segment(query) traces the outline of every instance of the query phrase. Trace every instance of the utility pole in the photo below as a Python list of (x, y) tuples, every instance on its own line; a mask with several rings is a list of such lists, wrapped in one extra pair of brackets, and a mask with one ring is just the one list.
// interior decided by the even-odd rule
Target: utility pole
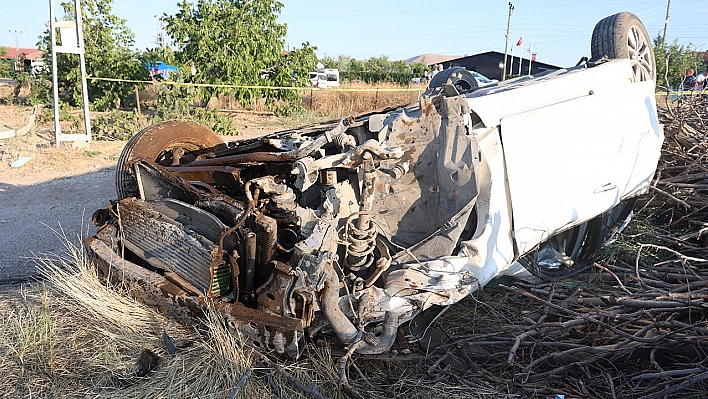
[(501, 80), (505, 80), (507, 65), (508, 47), (510, 28), (510, 19), (514, 9), (513, 3), (509, 2), (509, 9), (508, 18), (507, 29), (505, 37), (505, 51), (504, 55), (503, 68)]
[(19, 34), (22, 34), (22, 31), (14, 30), (9, 30), (10, 33), (14, 33), (15, 39), (15, 47), (16, 51), (15, 55), (16, 59), (15, 67), (15, 71), (19, 72), (20, 66), (20, 60), (19, 39)]
[(668, 0), (667, 6), (665, 23), (663, 33), (662, 40), (665, 46), (666, 43), (666, 38), (667, 26), (669, 21), (670, 7), (670, 0)]
[[(52, 77), (53, 99), (55, 134), (55, 140), (57, 147), (62, 142), (67, 141), (82, 140), (91, 141), (91, 126), (87, 82), (87, 75), (85, 63), (85, 49), (83, 35), (82, 10), (81, 0), (74, 0), (74, 21), (56, 21), (54, 7), (55, 0), (49, 0), (49, 12), (50, 20), (49, 24), (52, 66)], [(86, 134), (65, 134), (61, 132), (59, 109), (57, 55), (59, 53), (78, 55), (80, 68), (82, 103), (83, 107), (84, 123)], [(57, 29), (59, 33), (61, 45), (57, 45)]]
[(156, 45), (162, 49), (163, 49), (167, 46), (165, 31), (166, 24), (162, 18), (162, 16), (159, 16), (155, 14), (154, 17), (157, 21), (158, 25), (156, 40)]

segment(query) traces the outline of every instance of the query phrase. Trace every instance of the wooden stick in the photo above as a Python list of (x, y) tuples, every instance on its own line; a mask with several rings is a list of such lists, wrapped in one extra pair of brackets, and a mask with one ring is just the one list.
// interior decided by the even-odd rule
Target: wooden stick
[(287, 379), (292, 383), (299, 389), (304, 392), (310, 394), (319, 399), (325, 399), (324, 397), (316, 388), (307, 386), (302, 383), (291, 374), (285, 370), (276, 363), (272, 361), (266, 356), (258, 351), (252, 348), (252, 352), (257, 356), (259, 360), (275, 370)]
[(658, 182), (661, 184), (668, 183), (672, 183), (685, 182), (693, 180), (700, 180), (708, 178), (708, 172), (698, 173), (689, 175), (679, 176), (671, 178), (665, 179)]
[(704, 380), (708, 379), (708, 371), (691, 378), (686, 378), (682, 383), (673, 386), (669, 388), (655, 394), (641, 398), (644, 399), (659, 399), (669, 395), (670, 394), (684, 389), (694, 385)]
[(139, 126), (142, 131), (143, 128), (143, 122), (140, 104), (140, 100), (138, 87), (139, 86), (135, 85), (136, 105), (139, 118)]
[(651, 189), (662, 195), (679, 204), (687, 208), (687, 209), (691, 209), (693, 207), (684, 201), (682, 200), (681, 200), (670, 194), (656, 187), (651, 186)]
[(253, 372), (253, 369), (249, 368), (236, 385), (230, 394), (227, 398), (228, 399), (234, 399), (243, 386), (245, 385), (250, 378)]
[(268, 381), (272, 391), (276, 395), (278, 399), (283, 399), (282, 393), (279, 386), (277, 384), (274, 377), (273, 370), (269, 368), (267, 376), (268, 380)]
[(636, 337), (604, 322), (566, 308), (537, 297), (534, 295), (516, 287), (509, 287), (499, 283), (499, 287), (513, 291), (546, 304), (553, 308), (577, 317), (580, 317), (590, 322), (609, 329), (615, 333), (629, 339), (644, 343), (654, 343), (662, 337), (660, 335), (655, 338), (644, 338)]

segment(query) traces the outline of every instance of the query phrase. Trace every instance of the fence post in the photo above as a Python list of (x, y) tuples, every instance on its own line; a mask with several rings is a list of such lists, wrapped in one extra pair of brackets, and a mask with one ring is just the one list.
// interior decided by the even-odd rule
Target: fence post
[(376, 90), (374, 104), (374, 109), (377, 109), (378, 98), (379, 94), (379, 89), (377, 88)]
[(137, 85), (135, 85), (135, 91), (136, 99), (137, 111), (139, 118), (139, 125), (141, 131), (143, 128), (143, 122), (140, 105), (139, 91)]
[(312, 111), (313, 95), (313, 90), (311, 87), (310, 93), (309, 110)]

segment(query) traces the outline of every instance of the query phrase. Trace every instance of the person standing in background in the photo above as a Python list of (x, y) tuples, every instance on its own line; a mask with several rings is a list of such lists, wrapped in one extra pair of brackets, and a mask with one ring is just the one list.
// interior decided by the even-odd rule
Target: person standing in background
[(706, 69), (700, 74), (695, 77), (695, 85), (693, 89), (693, 90), (698, 91), (700, 91), (706, 89), (706, 84), (708, 81), (708, 67), (706, 67)]
[(689, 91), (693, 90), (696, 84), (696, 78), (694, 75), (694, 69), (689, 67), (686, 71), (684, 79), (682, 83), (682, 89), (685, 91)]
[(438, 73), (438, 70), (439, 64), (434, 64), (433, 67), (432, 71), (430, 75), (431, 79)]

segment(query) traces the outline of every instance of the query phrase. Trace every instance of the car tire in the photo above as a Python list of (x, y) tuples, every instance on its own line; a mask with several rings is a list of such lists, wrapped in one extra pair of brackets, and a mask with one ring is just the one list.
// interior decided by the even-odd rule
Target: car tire
[(457, 89), (458, 93), (462, 93), (469, 92), (478, 88), (477, 80), (474, 77), (468, 70), (463, 67), (452, 67), (436, 74), (432, 79), (429, 85), (429, 90), (441, 89), (444, 84), (451, 84)]
[(621, 202), (606, 212), (584, 223), (564, 232), (555, 235), (542, 243), (534, 250), (520, 257), (518, 261), (528, 270), (536, 276), (549, 281), (570, 277), (585, 270), (593, 264), (602, 246), (619, 232), (629, 219), (637, 197), (635, 197)]
[(656, 66), (653, 49), (650, 37), (644, 25), (635, 14), (628, 12), (623, 12), (606, 17), (597, 23), (592, 33), (591, 48), (592, 61), (597, 61), (606, 56), (611, 59), (631, 59), (634, 81), (645, 81), (649, 80), (656, 81)]
[(135, 134), (126, 144), (118, 160), (116, 170), (116, 189), (119, 200), (130, 197), (139, 197), (139, 192), (136, 177), (131, 164), (134, 159), (141, 158), (167, 166), (171, 163), (171, 151), (178, 148), (183, 148), (186, 152), (209, 149), (217, 150), (225, 147), (224, 141), (209, 128), (193, 121), (181, 120), (170, 120), (161, 122), (147, 127)]

